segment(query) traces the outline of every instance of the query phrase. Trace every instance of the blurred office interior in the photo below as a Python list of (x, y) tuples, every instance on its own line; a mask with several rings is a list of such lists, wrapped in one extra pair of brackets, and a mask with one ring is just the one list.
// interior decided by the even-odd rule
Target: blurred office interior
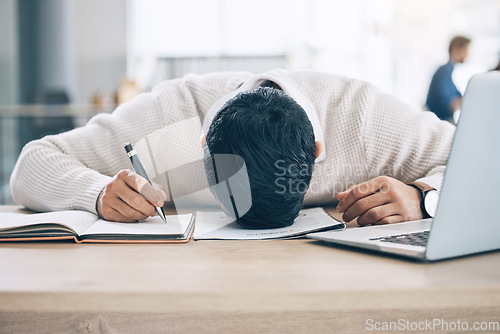
[(469, 79), (473, 74), (497, 67), (500, 55), (500, 0), (182, 0), (1, 0), (0, 8), (0, 204), (13, 204), (8, 185), (9, 177), (22, 146), (29, 141), (80, 126), (97, 113), (113, 111), (116, 105), (166, 79), (180, 77), (186, 74), (225, 70), (241, 70), (259, 72), (276, 68), (317, 70), (366, 80), (422, 110), (431, 78), (437, 67), (447, 62), (449, 41), (454, 35), (461, 34), (473, 39), (466, 63), (457, 65), (453, 75), (456, 85), (463, 92)]

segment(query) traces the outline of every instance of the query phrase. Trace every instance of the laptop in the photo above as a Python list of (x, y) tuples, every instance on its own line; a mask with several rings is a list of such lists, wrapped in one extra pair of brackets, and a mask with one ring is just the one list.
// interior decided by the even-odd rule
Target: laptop
[(435, 261), (477, 253), (500, 249), (500, 70), (474, 76), (469, 82), (463, 100), (460, 117), (450, 153), (435, 218), (401, 223), (348, 229), (341, 231), (332, 231), (308, 234), (307, 237), (332, 243), (362, 248), (429, 261)]

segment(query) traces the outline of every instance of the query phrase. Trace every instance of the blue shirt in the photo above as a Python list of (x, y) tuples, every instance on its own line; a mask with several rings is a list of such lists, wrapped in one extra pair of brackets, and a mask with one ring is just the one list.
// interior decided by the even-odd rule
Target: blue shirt
[(427, 97), (426, 104), (428, 108), (438, 116), (441, 120), (451, 120), (453, 116), (453, 112), (451, 104), (454, 99), (458, 97), (462, 97), (461, 93), (458, 90), (452, 80), (452, 73), (455, 65), (450, 60), (448, 63), (438, 68), (432, 79)]

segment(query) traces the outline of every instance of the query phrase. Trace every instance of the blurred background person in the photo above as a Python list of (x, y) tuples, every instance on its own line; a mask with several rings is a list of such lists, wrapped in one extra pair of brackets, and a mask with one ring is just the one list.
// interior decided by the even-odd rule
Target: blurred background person
[(430, 111), (434, 112), (440, 119), (449, 121), (453, 123), (453, 114), (460, 108), (462, 97), (462, 95), (453, 82), (452, 75), (456, 63), (463, 63), (467, 57), (471, 40), (462, 36), (455, 36), (451, 41), (449, 47), (449, 60), (446, 64), (439, 67), (432, 78), (427, 97), (426, 104)]

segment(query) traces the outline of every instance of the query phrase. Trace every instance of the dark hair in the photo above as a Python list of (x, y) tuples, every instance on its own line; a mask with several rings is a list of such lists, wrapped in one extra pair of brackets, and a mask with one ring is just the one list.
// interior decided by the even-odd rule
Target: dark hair
[(309, 186), (314, 164), (316, 147), (313, 128), (303, 108), (290, 97), (280, 90), (267, 87), (260, 87), (253, 90), (241, 93), (227, 102), (215, 116), (207, 133), (206, 144), (211, 154), (233, 154), (241, 156), (244, 160), (247, 168), (251, 191), (252, 205), (249, 211), (237, 220), (242, 226), (249, 228), (277, 228), (291, 225), (301, 209), (304, 196)]
[(448, 49), (450, 56), (453, 49), (460, 49), (464, 47), (470, 43), (471, 41), (470, 39), (463, 36), (455, 36), (451, 41), (449, 47), (449, 51)]

